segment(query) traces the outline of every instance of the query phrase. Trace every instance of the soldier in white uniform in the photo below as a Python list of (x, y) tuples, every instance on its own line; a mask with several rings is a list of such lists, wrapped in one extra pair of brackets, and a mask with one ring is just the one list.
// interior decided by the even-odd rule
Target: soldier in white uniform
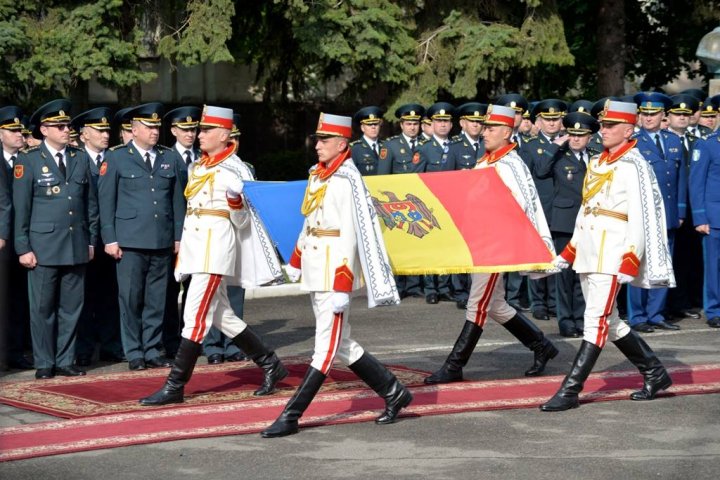
[(302, 275), (301, 289), (310, 292), (316, 322), (315, 345), (311, 364), (300, 386), (276, 421), (261, 433), (263, 437), (280, 437), (298, 432), (298, 421), (320, 388), (332, 366), (336, 356), (386, 401), (385, 412), (375, 420), (379, 424), (394, 423), (399, 411), (412, 401), (412, 395), (388, 369), (350, 337), (349, 313), (350, 295), (353, 289), (360, 288), (362, 278), (367, 286), (369, 306), (398, 304), (399, 298), (374, 208), (359, 171), (351, 159), (348, 141), (351, 134), (351, 118), (321, 114), (316, 133), (319, 162), (311, 171), (302, 208), (305, 221), (288, 268), (289, 277), (295, 281)]
[(564, 380), (560, 389), (549, 401), (540, 407), (542, 411), (562, 411), (580, 406), (578, 396), (600, 353), (609, 338), (644, 376), (644, 388), (630, 395), (631, 400), (652, 400), (659, 390), (667, 389), (672, 383), (671, 378), (655, 354), (637, 333), (620, 320), (615, 303), (620, 284), (628, 283), (644, 288), (673, 287), (674, 283), (672, 263), (667, 244), (665, 216), (661, 194), (652, 170), (631, 139), (637, 115), (637, 106), (633, 103), (608, 100), (600, 117), (604, 153), (591, 158), (583, 187), (583, 203), (578, 214), (572, 239), (554, 262), (560, 268), (573, 267), (579, 275), (586, 303), (583, 340), (570, 372)]
[[(534, 352), (534, 364), (525, 372), (525, 376), (537, 376), (543, 372), (547, 362), (558, 354), (558, 350), (535, 324), (507, 303), (501, 273), (473, 273), (463, 329), (446, 361), (440, 369), (424, 380), (426, 384), (433, 384), (454, 382), (463, 380), (462, 369), (467, 363), (482, 333), (488, 316), (502, 325), (525, 346)], [(484, 140), (486, 153), (479, 159), (475, 168), (495, 168), (499, 175), (544, 241), (550, 251), (554, 253), (551, 236), (530, 171), (517, 153), (517, 144), (510, 142), (515, 122), (515, 109), (500, 105), (490, 105), (486, 113)]]
[(201, 350), (203, 340), (212, 324), (228, 336), (264, 370), (264, 382), (254, 395), (266, 395), (272, 393), (277, 382), (287, 376), (287, 371), (274, 352), (269, 349), (244, 321), (237, 317), (230, 306), (227, 294), (227, 286), (241, 284), (245, 286), (265, 283), (274, 279), (279, 272), (276, 258), (263, 256), (269, 249), (253, 249), (251, 240), (256, 233), (252, 216), (243, 203), (242, 161), (235, 155), (236, 146), (229, 138), (233, 120), (232, 109), (206, 106), (200, 121), (200, 146), (203, 153), (200, 160), (191, 164), (185, 195), (187, 202), (187, 210), (175, 274), (177, 281), (188, 275), (192, 276), (187, 298), (180, 346), (164, 387), (152, 395), (140, 400), (141, 405), (159, 405), (182, 402), (184, 386), (189, 380)]

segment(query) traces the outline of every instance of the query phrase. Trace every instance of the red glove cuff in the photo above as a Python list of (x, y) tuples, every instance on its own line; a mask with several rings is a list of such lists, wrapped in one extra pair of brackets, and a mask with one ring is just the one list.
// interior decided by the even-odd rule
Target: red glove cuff
[(242, 197), (240, 196), (233, 198), (229, 196), (228, 197), (226, 193), (226, 197), (228, 205), (231, 209), (235, 210), (239, 210), (243, 208), (243, 204)]
[(301, 267), (301, 260), (302, 252), (298, 247), (297, 245), (296, 245), (289, 262), (289, 265), (295, 268), (300, 269)]
[(336, 269), (334, 282), (333, 287), (333, 291), (344, 292), (351, 292), (352, 290), (354, 280), (354, 276), (352, 272), (346, 264)]
[(638, 257), (632, 252), (628, 252), (623, 255), (621, 265), (618, 272), (630, 276), (635, 277), (639, 274), (640, 261)]
[(572, 265), (574, 263), (576, 256), (576, 249), (572, 244), (568, 243), (565, 248), (560, 254), (560, 256), (570, 264)]

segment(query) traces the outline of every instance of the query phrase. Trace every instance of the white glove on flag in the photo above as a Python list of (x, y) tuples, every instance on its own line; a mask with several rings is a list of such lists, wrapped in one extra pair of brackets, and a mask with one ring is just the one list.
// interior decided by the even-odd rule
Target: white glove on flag
[(565, 259), (562, 256), (558, 255), (553, 259), (552, 264), (556, 267), (562, 269), (566, 269), (570, 267), (570, 263)]
[(300, 279), (301, 273), (301, 269), (296, 268), (288, 264), (285, 268), (286, 273), (290, 281), (294, 283), (298, 281)]

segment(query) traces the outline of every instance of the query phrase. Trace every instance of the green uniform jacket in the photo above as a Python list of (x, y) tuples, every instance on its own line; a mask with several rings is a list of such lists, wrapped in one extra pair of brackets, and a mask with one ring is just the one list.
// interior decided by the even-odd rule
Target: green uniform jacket
[(101, 235), (104, 244), (118, 243), (120, 247), (144, 249), (162, 249), (172, 247), (175, 241), (180, 241), (185, 213), (185, 201), (183, 192), (182, 177), (179, 166), (182, 161), (176, 151), (159, 145), (155, 146), (156, 156), (152, 171), (148, 169), (132, 141), (125, 145), (115, 147), (108, 152), (101, 170), (98, 185), (100, 212)]
[(66, 179), (62, 175), (54, 159), (44, 144), (19, 153), (14, 170), (13, 201), (15, 212), (15, 252), (19, 256), (32, 251), (35, 255), (39, 265), (49, 266), (77, 265), (89, 262), (89, 245), (96, 245), (98, 232), (98, 208), (96, 192), (91, 183), (90, 162), (86, 152), (68, 145), (65, 150), (66, 168)]

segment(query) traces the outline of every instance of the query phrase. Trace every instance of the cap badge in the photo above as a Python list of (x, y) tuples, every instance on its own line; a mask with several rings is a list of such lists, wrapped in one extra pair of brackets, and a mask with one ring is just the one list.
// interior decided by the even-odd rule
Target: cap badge
[(14, 123), (20, 123), (20, 121), (16, 116), (14, 119)]
[(580, 112), (584, 112), (586, 111), (585, 107), (581, 107), (583, 106), (579, 107), (577, 111)]
[(580, 129), (581, 128), (581, 124), (578, 122), (577, 121), (574, 125), (575, 130), (576, 129)]
[(108, 123), (108, 121), (106, 117), (102, 117), (101, 119), (101, 123)]
[(554, 107), (550, 107), (548, 111), (548, 112), (552, 114), (555, 113), (555, 109)]
[(151, 118), (154, 120), (158, 119), (158, 114), (155, 112), (153, 112)]
[(511, 101), (510, 103), (510, 107), (513, 108), (514, 108), (518, 105), (517, 104), (515, 101)]
[(646, 107), (650, 108), (651, 106), (652, 108), (652, 103), (653, 102), (650, 101), (646, 102)]
[(192, 123), (192, 118), (191, 116), (187, 116), (186, 118), (186, 122), (190, 123), (191, 121)]
[(59, 116), (65, 116), (65, 112), (62, 110), (61, 110), (57, 113), (59, 113)]
[(473, 116), (480, 116), (480, 115), (479, 111), (474, 111), (473, 114)]
[(412, 109), (409, 113), (410, 116), (415, 116), (416, 114), (417, 113), (413, 110)]
[(376, 118), (374, 114), (370, 113), (368, 118), (371, 119), (371, 120)]
[(686, 108), (686, 104), (683, 102), (684, 103), (680, 103), (680, 107), (681, 109), (685, 109)]
[(438, 113), (441, 115), (445, 115), (445, 111), (444, 109), (440, 109)]

